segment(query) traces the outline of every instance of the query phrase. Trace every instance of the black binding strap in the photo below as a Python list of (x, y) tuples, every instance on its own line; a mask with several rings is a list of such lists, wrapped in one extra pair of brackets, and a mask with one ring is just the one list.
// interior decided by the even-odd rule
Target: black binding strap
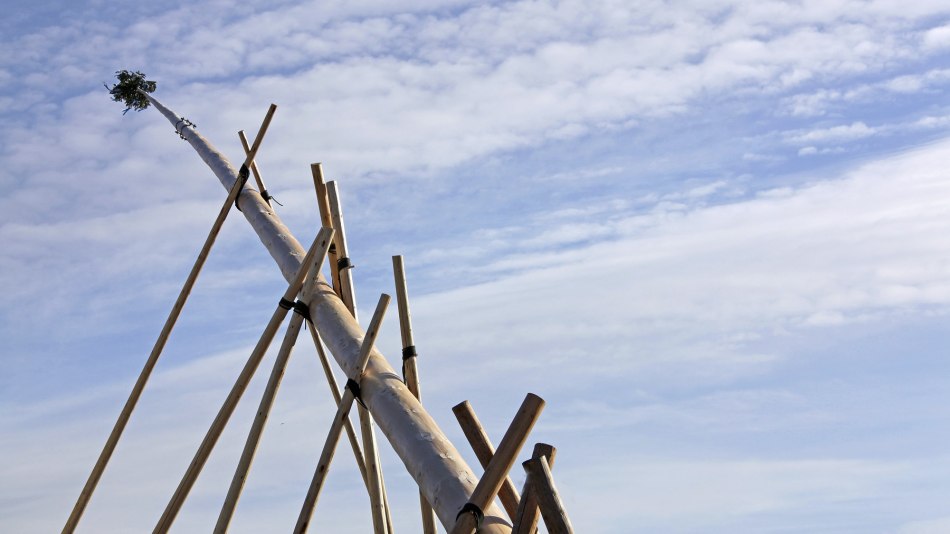
[(339, 271), (343, 271), (343, 270), (352, 268), (356, 267), (351, 263), (350, 257), (342, 257), (337, 260), (337, 266)]
[[(238, 179), (242, 182), (240, 187), (243, 191), (243, 189), (247, 182), (249, 177), (249, 170), (247, 165), (243, 165), (240, 169), (238, 175)], [(239, 200), (241, 193), (240, 191), (236, 197), (235, 196), (234, 204), (238, 211), (242, 211), (239, 205)]]
[(358, 382), (352, 379), (348, 379), (345, 385), (344, 389), (349, 389), (358, 403), (365, 408), (366, 407), (362, 400), (360, 387)]
[(417, 356), (416, 348), (413, 344), (402, 349), (402, 360), (405, 361), (413, 357)]
[(471, 502), (467, 502), (460, 510), (456, 517), (456, 522), (464, 513), (471, 513), (475, 517), (476, 523), (476, 529), (480, 528), (484, 519), (484, 513), (478, 506)]
[(281, 297), (278, 306), (286, 310), (292, 310), (296, 313), (300, 314), (305, 320), (311, 321), (308, 305), (300, 300), (294, 301)]

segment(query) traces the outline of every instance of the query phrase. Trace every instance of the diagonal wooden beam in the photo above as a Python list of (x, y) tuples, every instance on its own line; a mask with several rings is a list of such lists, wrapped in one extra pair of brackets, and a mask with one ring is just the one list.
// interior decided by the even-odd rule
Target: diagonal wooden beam
[(465, 513), (465, 508), (460, 510), (450, 534), (471, 534), (478, 528), (484, 514), (483, 510), (491, 504), (502, 485), (529, 433), (540, 415), (545, 403), (541, 398), (529, 392), (501, 441), (497, 450), (475, 488), (466, 506), (471, 507), (473, 513)]
[(523, 465), (528, 475), (530, 482), (533, 487), (538, 500), (540, 510), (549, 534), (573, 534), (573, 528), (554, 483), (550, 469), (545, 456), (526, 461)]
[[(540, 518), (537, 497), (534, 487), (530, 482), (530, 479), (526, 479), (516, 515), (513, 522), (512, 534), (534, 534), (537, 530), (537, 525)], [(532, 454), (533, 459), (544, 457), (547, 460), (549, 467), (553, 468), (556, 452), (556, 448), (548, 444), (542, 443), (537, 443)]]

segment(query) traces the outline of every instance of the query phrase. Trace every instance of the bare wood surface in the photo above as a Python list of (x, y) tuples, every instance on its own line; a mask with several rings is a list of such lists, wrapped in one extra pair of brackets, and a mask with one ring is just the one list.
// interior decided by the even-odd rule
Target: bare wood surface
[[(377, 420), (379, 427), (436, 512), (443, 526), (450, 528), (454, 525), (457, 512), (470, 496), (477, 479), (473, 471), (433, 418), (408, 389), (381, 352), (374, 350), (363, 376), (361, 389), (364, 402)], [(341, 368), (349, 375), (355, 365), (363, 332), (331, 286), (321, 280), (310, 306), (310, 311), (322, 339)], [(292, 281), (306, 252), (280, 218), (263, 200), (255, 189), (246, 186), (240, 196), (243, 215), (287, 281)], [(182, 126), (186, 140), (212, 171), (225, 189), (229, 189), (238, 177), (237, 170), (228, 159), (192, 126)], [(493, 504), (485, 511), (485, 519), (480, 534), (506, 534), (511, 531), (500, 508)], [(165, 106), (151, 95), (145, 94), (149, 101), (173, 126), (181, 116)]]
[[(483, 468), (487, 470), (488, 466), (495, 454), (495, 449), (469, 402), (464, 401), (452, 408), (452, 409), (466, 438), (471, 446)], [(509, 476), (505, 476), (499, 491), (499, 497), (505, 510), (513, 521), (517, 514), (520, 496)]]
[[(495, 498), (503, 482), (514, 463), (517, 455), (538, 418), (545, 404), (544, 400), (530, 392), (523, 402), (502, 439), (496, 452), (487, 466), (483, 475), (476, 486), (469, 500), (473, 504), (481, 510), (485, 510)], [(477, 526), (476, 520), (473, 514), (466, 513), (458, 517), (450, 534), (472, 534)]]
[[(288, 310), (278, 304), (254, 349), (214, 420), (175, 492), (166, 507), (153, 532), (164, 533), (169, 530), (215, 445), (266, 352)], [(318, 260), (323, 261), (325, 252), (329, 246), (333, 229), (321, 229), (295, 276), (282, 297), (285, 301), (294, 299), (299, 292), (306, 277)]]
[[(193, 266), (171, 310), (139, 376), (80, 494), (62, 531), (64, 534), (73, 533), (110, 459), (152, 372), (161, 354), (214, 244), (224, 222), (243, 186), (240, 180), (236, 180), (231, 187)], [(272, 105), (258, 133), (258, 138), (262, 139), (272, 118), (276, 108)], [(252, 154), (248, 153), (248, 157), (253, 164)]]
[[(311, 164), (311, 169), (322, 226), (329, 227), (333, 227), (333, 218), (330, 207), (326, 183), (321, 163)], [(330, 251), (329, 260), (331, 276), (331, 284), (339, 297), (342, 293), (340, 287), (339, 268), (337, 261), (339, 259), (335, 245)]]
[[(263, 394), (238, 464), (214, 529), (214, 534), (222, 534), (226, 532), (243, 489), (266, 423), (295, 343), (304, 320), (300, 313), (294, 313), (291, 318)], [(302, 291), (302, 302), (309, 302), (317, 275), (322, 267), (322, 261), (326, 255), (325, 249), (317, 253), (321, 263), (316, 264)]]
[[(250, 170), (253, 175), (262, 195), (267, 203), (270, 204), (270, 197), (265, 194), (267, 190), (262, 178), (257, 161), (255, 160), (250, 163)], [(239, 138), (246, 155), (249, 155), (251, 149), (246, 136), (244, 130), (240, 130), (238, 133)]]
[[(529, 477), (525, 481), (521, 498), (516, 516), (513, 523), (512, 534), (534, 534), (537, 530), (538, 522), (540, 518), (537, 497)], [(553, 468), (556, 452), (556, 448), (551, 445), (543, 443), (537, 443), (534, 448), (532, 455), (533, 459), (544, 457), (548, 463), (549, 467)]]
[[(412, 331), (410, 310), (408, 300), (408, 292), (403, 258), (400, 254), (392, 257), (397, 304), (403, 352), (403, 377), (406, 384), (415, 397), (421, 401), (421, 395), (414, 341)], [(436, 518), (431, 506), (420, 490), (420, 504), (423, 534), (436, 534)], [(411, 356), (407, 357), (407, 351), (411, 351)]]
[(573, 534), (573, 527), (554, 484), (553, 478), (546, 458), (542, 456), (527, 461), (523, 464), (537, 497), (541, 513), (549, 534)]
[[(336, 232), (334, 240), (338, 257), (338, 262), (349, 260), (349, 256), (339, 191), (335, 181), (331, 181), (326, 184), (328, 199), (333, 225)], [(356, 308), (356, 298), (352, 278), (352, 266), (339, 269), (340, 289), (340, 297), (357, 322), (358, 318)]]
[[(300, 534), (305, 533), (308, 527), (337, 445), (344, 423), (348, 418), (349, 411), (355, 398), (353, 389), (347, 387), (344, 391), (314, 474), (299, 515), (294, 532)], [(368, 361), (390, 299), (388, 295), (383, 294), (380, 298), (377, 307), (362, 343), (357, 368), (361, 374)], [(357, 382), (361, 381), (361, 376), (357, 376), (350, 379)]]

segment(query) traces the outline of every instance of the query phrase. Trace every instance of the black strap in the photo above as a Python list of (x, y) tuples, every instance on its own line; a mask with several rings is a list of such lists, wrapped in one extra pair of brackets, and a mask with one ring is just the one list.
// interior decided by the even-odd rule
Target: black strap
[(300, 314), (307, 322), (312, 322), (308, 305), (300, 300), (294, 301), (293, 308), (294, 312)]
[(471, 502), (467, 502), (460, 510), (456, 517), (456, 522), (464, 513), (471, 513), (475, 517), (476, 523), (476, 530), (480, 528), (484, 519), (484, 513), (478, 506)]
[[(249, 177), (249, 170), (247, 165), (243, 165), (240, 169), (238, 174), (238, 178), (241, 182), (240, 188), (242, 191), (247, 182)], [(241, 193), (240, 190), (238, 194), (235, 198), (234, 204), (238, 211), (242, 211), (239, 205), (239, 201)]]
[(280, 307), (286, 310), (290, 310), (294, 308), (295, 302), (291, 300), (289, 300), (283, 297), (282, 296), (278, 304)]
[(417, 356), (416, 348), (413, 344), (402, 349), (402, 360), (405, 361), (413, 357)]
[(346, 269), (354, 268), (356, 266), (351, 263), (350, 257), (342, 257), (337, 260), (337, 266), (339, 271), (342, 271)]
[(344, 388), (345, 389), (349, 389), (353, 395), (355, 400), (362, 406), (366, 409), (366, 407), (362, 400), (360, 387), (358, 382), (352, 379), (348, 379)]

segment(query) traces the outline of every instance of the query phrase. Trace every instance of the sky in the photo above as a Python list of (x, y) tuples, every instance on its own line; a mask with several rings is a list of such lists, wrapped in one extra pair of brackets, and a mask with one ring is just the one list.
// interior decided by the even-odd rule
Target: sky
[[(950, 5), (943, 1), (444, 1), (53, 1), (7, 5), (0, 26), (0, 211), (0, 532), (50, 532), (62, 528), (226, 194), (210, 171), (155, 109), (124, 114), (104, 88), (119, 69), (141, 70), (159, 85), (153, 96), (190, 121), (237, 165), (244, 159), (236, 131), (255, 133), (270, 102), (279, 107), (256, 160), (279, 213), (300, 242), (309, 243), (319, 224), (309, 166), (317, 161), (340, 188), (362, 321), (383, 291), (394, 295), (391, 255), (405, 257), (424, 404), (470, 465), (477, 466), (450, 409), (468, 399), (496, 444), (528, 391), (548, 401), (520, 459), (539, 441), (558, 447), (554, 477), (576, 531), (606, 533), (950, 533), (950, 184)], [(137, 532), (151, 530), (286, 286), (279, 271), (244, 219), (235, 212), (228, 221), (82, 521), (78, 532)], [(301, 341), (294, 352), (231, 528), (235, 534), (292, 528), (334, 410), (312, 346)], [(206, 532), (213, 526), (274, 357), (269, 353), (175, 524), (175, 532)], [(368, 532), (368, 502), (350, 453), (341, 445), (314, 516), (314, 530)], [(418, 495), (400, 460), (378, 436), (396, 532), (419, 532)], [(377, 345), (392, 363), (399, 360), (400, 341), (394, 308)], [(525, 475), (517, 464), (511, 476), (519, 488)]]

